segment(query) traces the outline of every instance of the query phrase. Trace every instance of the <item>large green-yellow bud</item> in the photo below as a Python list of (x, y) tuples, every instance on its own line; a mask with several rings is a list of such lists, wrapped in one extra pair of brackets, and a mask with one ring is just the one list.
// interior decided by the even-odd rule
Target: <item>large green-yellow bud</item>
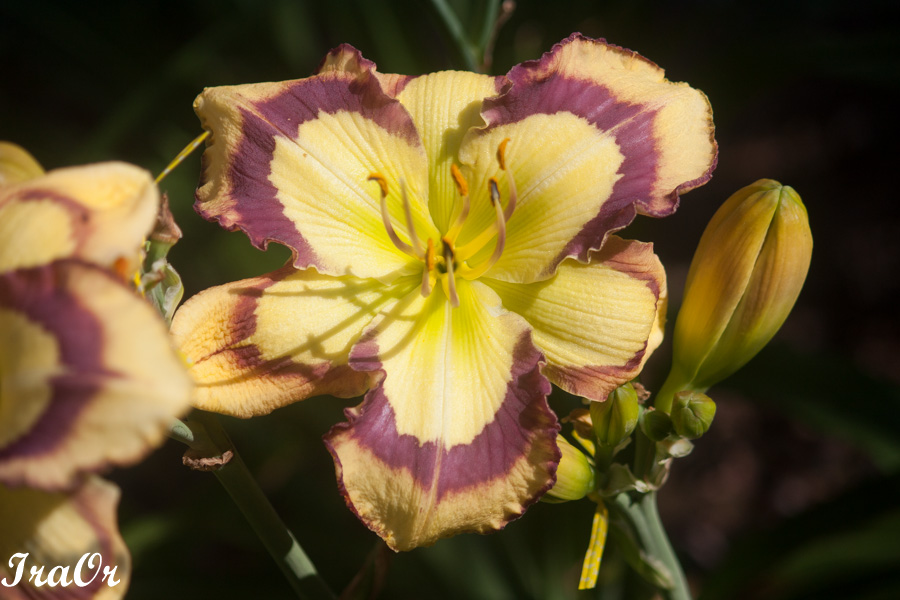
[(639, 404), (637, 392), (629, 382), (612, 391), (605, 402), (592, 402), (590, 406), (590, 413), (595, 434), (599, 443), (603, 445), (614, 447), (630, 436), (637, 424), (639, 415)]
[(561, 452), (561, 458), (557, 470), (557, 480), (555, 484), (542, 499), (549, 502), (558, 502), (576, 500), (583, 498), (594, 489), (594, 469), (587, 457), (579, 450), (568, 442), (564, 437), (557, 435), (557, 444)]
[(761, 350), (779, 329), (792, 309), (807, 275), (813, 245), (806, 209), (797, 193), (792, 188), (764, 178), (736, 192), (718, 210), (706, 228), (693, 259), (686, 283), (684, 298), (675, 326), (672, 370), (658, 397), (657, 407), (669, 411), (674, 393), (684, 389), (703, 391), (735, 372)]

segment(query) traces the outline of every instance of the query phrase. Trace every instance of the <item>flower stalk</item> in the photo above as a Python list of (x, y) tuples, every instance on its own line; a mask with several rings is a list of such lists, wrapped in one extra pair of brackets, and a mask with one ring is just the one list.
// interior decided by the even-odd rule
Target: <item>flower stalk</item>
[(308, 600), (334, 600), (335, 596), (319, 575), (316, 568), (291, 531), (286, 527), (246, 466), (215, 415), (204, 411), (196, 410), (185, 422), (175, 421), (169, 436), (186, 444), (190, 447), (185, 456), (185, 463), (198, 470), (211, 470), (240, 510), (280, 569), (297, 597)]
[(657, 501), (657, 492), (638, 494), (636, 499), (628, 494), (620, 494), (616, 499), (616, 505), (621, 508), (633, 526), (641, 547), (646, 551), (649, 556), (656, 559), (664, 569), (662, 573), (668, 577), (667, 586), (659, 586), (664, 600), (692, 600), (692, 595), (680, 563), (672, 547), (658, 512)]

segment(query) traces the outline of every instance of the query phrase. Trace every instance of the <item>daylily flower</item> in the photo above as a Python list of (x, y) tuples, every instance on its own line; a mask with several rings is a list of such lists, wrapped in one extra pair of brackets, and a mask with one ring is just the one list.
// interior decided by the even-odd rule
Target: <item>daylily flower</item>
[[(191, 380), (170, 342), (165, 326), (152, 307), (135, 293), (129, 280), (136, 271), (143, 239), (154, 224), (160, 196), (149, 172), (121, 162), (59, 169), (31, 177), (0, 186), (0, 432), (0, 483), (57, 490), (71, 487), (82, 473), (135, 462), (161, 441), (173, 417), (188, 408)], [(19, 172), (6, 160), (0, 159), (4, 173)], [(0, 157), (13, 156), (9, 143), (1, 145)]]
[[(0, 580), (5, 598), (59, 597), (122, 598), (127, 587), (130, 559), (114, 522), (119, 489), (92, 474), (109, 466), (135, 463), (159, 443), (173, 418), (188, 408), (192, 383), (169, 338), (161, 317), (132, 287), (144, 238), (152, 227), (159, 204), (158, 190), (148, 172), (125, 163), (108, 163), (43, 172), (39, 164), (20, 147), (0, 141), (0, 515)], [(112, 581), (95, 569), (102, 562), (104, 569), (115, 569)], [(39, 576), (30, 579), (31, 569), (42, 569)], [(28, 554), (13, 561), (13, 554)]]
[(342, 46), (328, 54), (317, 75), (299, 80), (206, 89), (194, 104), (205, 129), (211, 131), (197, 201), (198, 212), (230, 230), (242, 229), (260, 249), (275, 240), (294, 250), (291, 264), (271, 274), (210, 289), (193, 298), (176, 314), (172, 329), (199, 385), (194, 404), (201, 408), (242, 417), (265, 414), (285, 404), (316, 395), (367, 396), (325, 437), (348, 506), (394, 549), (410, 549), (462, 531), (486, 532), (504, 526), (553, 485), (560, 454), (556, 444), (557, 420), (545, 401), (552, 381), (569, 392), (598, 401), (636, 374), (660, 340), (665, 296), (665, 275), (650, 246), (611, 236), (640, 213), (663, 217), (676, 209), (679, 194), (708, 180), (717, 155), (707, 98), (685, 84), (669, 83), (656, 65), (634, 53), (574, 34), (539, 60), (515, 66), (505, 78), (453, 71), (413, 77), (380, 73), (352, 47)]
[[(26, 487), (11, 489), (0, 483), (0, 506), (4, 517), (0, 522), (0, 588), (5, 600), (66, 599), (117, 600), (124, 597), (129, 583), (131, 558), (118, 530), (116, 514), (120, 492), (117, 486), (91, 474), (72, 492), (49, 492)], [(38, 572), (37, 576), (32, 576), (32, 569)]]

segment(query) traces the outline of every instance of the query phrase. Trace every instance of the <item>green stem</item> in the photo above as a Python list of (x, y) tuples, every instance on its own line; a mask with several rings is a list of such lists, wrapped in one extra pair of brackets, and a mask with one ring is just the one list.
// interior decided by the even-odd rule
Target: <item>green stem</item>
[(232, 457), (224, 464), (214, 469), (215, 475), (256, 533), (279, 567), (298, 598), (310, 600), (334, 600), (335, 596), (318, 574), (315, 567), (294, 536), (280, 518), (246, 466), (215, 415), (200, 410), (192, 412), (189, 424), (177, 422), (170, 432), (171, 437), (188, 444), (194, 453), (203, 458), (223, 458), (229, 451)]
[(667, 378), (655, 396), (654, 401), (654, 408), (663, 412), (670, 413), (675, 393), (683, 389), (683, 384), (675, 377), (673, 371)]
[(472, 45), (466, 36), (465, 32), (457, 16), (453, 10), (445, 0), (431, 0), (431, 2), (463, 57), (467, 69), (474, 72), (478, 72), (479, 62), (476, 56)]
[(494, 32), (495, 26), (498, 16), (500, 4), (500, 0), (487, 0), (485, 3), (485, 9), (482, 22), (482, 29), (479, 38), (479, 49), (482, 54), (490, 41), (490, 39)]
[(674, 585), (671, 590), (663, 590), (663, 597), (667, 600), (691, 600), (692, 596), (680, 563), (672, 547), (659, 515), (657, 504), (657, 492), (642, 494), (636, 505), (636, 510), (630, 512), (638, 532), (648, 551), (663, 563), (670, 572)]
[(653, 462), (656, 457), (656, 443), (646, 436), (639, 427), (634, 433), (634, 460), (633, 473), (636, 478), (640, 480), (647, 478), (653, 466)]
[(476, 59), (481, 67), (481, 72), (485, 72), (484, 69), (489, 61), (487, 53), (498, 25), (499, 9), (501, 0), (488, 0), (484, 3), (485, 7), (482, 20), (482, 29), (478, 39), (477, 55)]

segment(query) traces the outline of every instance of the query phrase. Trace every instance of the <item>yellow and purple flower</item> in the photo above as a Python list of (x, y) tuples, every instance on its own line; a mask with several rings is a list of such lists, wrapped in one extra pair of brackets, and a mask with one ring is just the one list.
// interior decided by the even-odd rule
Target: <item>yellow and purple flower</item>
[(394, 549), (410, 549), (462, 531), (488, 531), (502, 527), (552, 486), (560, 454), (556, 442), (558, 422), (546, 401), (551, 381), (569, 392), (598, 401), (636, 374), (660, 340), (666, 292), (664, 272), (650, 245), (612, 236), (639, 213), (662, 217), (675, 211), (680, 194), (707, 181), (717, 159), (711, 114), (706, 96), (684, 84), (669, 83), (659, 67), (635, 53), (575, 34), (538, 60), (517, 65), (503, 78), (464, 72), (440, 72), (417, 77), (382, 74), (355, 49), (344, 45), (329, 53), (316, 75), (299, 80), (206, 89), (194, 104), (205, 129), (211, 131), (197, 201), (198, 212), (228, 229), (244, 231), (258, 248), (277, 241), (293, 249), (293, 263), (271, 274), (210, 289), (193, 298), (176, 314), (172, 329), (199, 385), (195, 401), (197, 407), (242, 417), (264, 414), (288, 403), (321, 394), (350, 397), (368, 393), (326, 437), (344, 497), (353, 511)]
[(160, 196), (150, 174), (126, 163), (107, 163), (36, 172), (17, 180), (8, 158), (20, 148), (4, 143), (0, 147), (5, 176), (0, 187), (0, 483), (57, 490), (71, 487), (81, 474), (137, 461), (163, 439), (172, 418), (186, 409), (192, 383), (168, 336), (164, 323), (152, 307), (135, 293), (130, 279), (137, 272), (143, 240), (154, 224)]
[[(125, 163), (105, 163), (45, 172), (29, 154), (16, 145), (0, 142), (0, 514), (0, 579), (7, 598), (48, 597), (122, 598), (128, 585), (129, 556), (116, 528), (117, 488), (93, 474), (110, 466), (134, 463), (160, 443), (173, 418), (187, 409), (193, 385), (172, 344), (161, 316), (135, 290), (130, 280), (136, 273), (144, 239), (154, 223), (159, 205), (159, 193), (148, 172)], [(113, 580), (90, 577), (99, 559), (119, 570)], [(25, 554), (29, 568), (23, 581), (11, 572), (13, 554)], [(75, 581), (74, 571), (84, 555), (90, 563)], [(41, 575), (27, 580), (31, 567), (42, 569)], [(36, 588), (48, 576), (52, 589)]]

